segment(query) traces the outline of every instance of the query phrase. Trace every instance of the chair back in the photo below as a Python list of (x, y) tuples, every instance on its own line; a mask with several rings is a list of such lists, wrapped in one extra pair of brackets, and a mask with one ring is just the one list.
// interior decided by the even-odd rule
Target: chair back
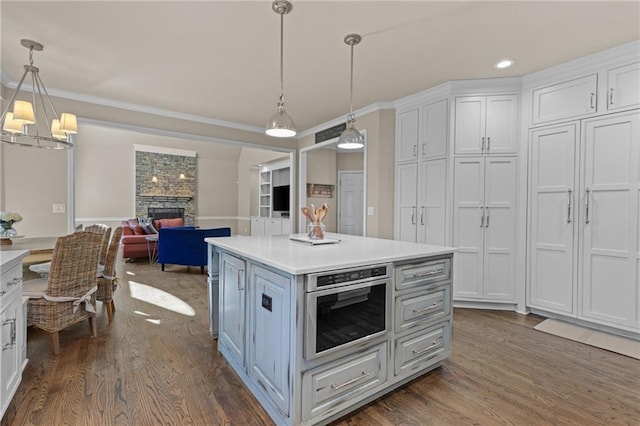
[(99, 234), (83, 231), (75, 233), (58, 238), (53, 253), (46, 294), (53, 297), (81, 297), (97, 284), (97, 277), (96, 272), (98, 264), (98, 258), (103, 237)]
[(99, 264), (105, 265), (107, 252), (110, 239), (111, 231), (111, 227), (103, 224), (94, 224), (86, 227), (85, 230), (86, 232), (90, 232), (102, 235), (103, 238), (101, 242), (101, 249), (99, 257)]
[(106, 276), (115, 277), (115, 269), (122, 233), (123, 232), (122, 227), (118, 227), (114, 229), (108, 249), (104, 265), (105, 267), (103, 274)]

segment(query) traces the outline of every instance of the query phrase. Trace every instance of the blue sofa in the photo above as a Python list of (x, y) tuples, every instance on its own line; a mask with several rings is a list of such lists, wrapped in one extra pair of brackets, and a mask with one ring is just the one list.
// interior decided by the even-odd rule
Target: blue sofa
[(172, 227), (159, 229), (158, 250), (158, 263), (160, 263), (163, 271), (165, 270), (165, 264), (171, 264), (193, 266), (200, 266), (202, 274), (204, 272), (204, 266), (207, 265), (207, 243), (203, 240), (208, 237), (226, 237), (231, 236), (231, 228), (221, 228), (203, 229), (192, 227)]

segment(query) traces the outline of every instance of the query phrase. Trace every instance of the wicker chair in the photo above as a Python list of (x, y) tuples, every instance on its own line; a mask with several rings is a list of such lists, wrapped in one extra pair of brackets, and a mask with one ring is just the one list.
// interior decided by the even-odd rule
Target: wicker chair
[(102, 274), (98, 279), (98, 289), (96, 298), (104, 304), (107, 314), (109, 323), (111, 323), (115, 309), (115, 306), (113, 300), (113, 294), (117, 287), (118, 279), (116, 276), (116, 263), (120, 246), (120, 241), (122, 234), (122, 227), (117, 227), (113, 232), (110, 243), (108, 247), (105, 263), (105, 268)]
[[(101, 235), (102, 236), (100, 253), (99, 258), (99, 265), (104, 265), (106, 260), (106, 255), (111, 229), (109, 226), (101, 224), (94, 224), (85, 228), (85, 231)], [(46, 262), (44, 263), (30, 265), (29, 270), (40, 275), (41, 277), (45, 278), (48, 276), (51, 266), (51, 262)]]
[(112, 230), (109, 226), (102, 224), (94, 224), (88, 226), (84, 229), (86, 232), (90, 232), (99, 234), (103, 236), (99, 258), (99, 265), (105, 265), (108, 247)]
[(55, 356), (60, 352), (59, 337), (59, 331), (67, 327), (82, 321), (88, 318), (92, 337), (97, 337), (97, 327), (95, 319), (95, 306), (97, 286), (97, 279), (96, 272), (102, 237), (98, 234), (83, 231), (58, 238), (53, 254), (49, 277), (23, 282), (23, 294), (29, 296), (27, 318), (29, 323), (38, 328), (50, 333), (50, 341), (51, 351)]

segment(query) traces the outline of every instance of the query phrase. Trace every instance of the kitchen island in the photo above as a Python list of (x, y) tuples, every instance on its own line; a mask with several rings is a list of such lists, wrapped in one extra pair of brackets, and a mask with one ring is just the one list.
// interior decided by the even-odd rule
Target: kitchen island
[(209, 297), (212, 334), (218, 334), (218, 348), (275, 422), (284, 425), (324, 424), (344, 415), (441, 365), (451, 352), (451, 301), (453, 248), (328, 233), (326, 238), (340, 240), (336, 244), (311, 245), (293, 241), (285, 236), (206, 238), (209, 245)]

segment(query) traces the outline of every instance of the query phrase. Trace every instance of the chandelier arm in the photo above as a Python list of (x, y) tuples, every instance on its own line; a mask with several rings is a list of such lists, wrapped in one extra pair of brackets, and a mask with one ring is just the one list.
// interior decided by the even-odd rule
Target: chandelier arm
[(51, 129), (52, 120), (49, 115), (47, 111), (47, 107), (45, 103), (45, 96), (54, 115), (55, 120), (60, 118), (57, 114), (50, 99), (48, 94), (39, 74), (36, 74), (36, 82), (40, 99), (42, 106), (42, 110), (44, 114), (44, 118), (47, 125), (47, 130), (50, 138), (54, 139)]
[[(36, 138), (40, 138), (38, 126), (39, 127), (38, 119), (39, 114), (38, 113), (38, 108), (36, 94), (37, 82), (35, 77), (36, 75), (35, 71), (31, 70), (32, 88), (32, 99), (33, 111), (36, 123), (32, 126), (35, 128), (35, 132)], [(32, 52), (30, 49), (30, 56)]]
[(4, 109), (2, 114), (0, 117), (0, 121), (4, 121), (6, 115), (9, 110), (10, 106), (13, 105), (13, 104), (16, 99), (22, 85), (26, 77), (29, 70), (25, 68), (25, 70), (22, 76), (12, 97), (9, 102), (7, 102), (5, 109)]

